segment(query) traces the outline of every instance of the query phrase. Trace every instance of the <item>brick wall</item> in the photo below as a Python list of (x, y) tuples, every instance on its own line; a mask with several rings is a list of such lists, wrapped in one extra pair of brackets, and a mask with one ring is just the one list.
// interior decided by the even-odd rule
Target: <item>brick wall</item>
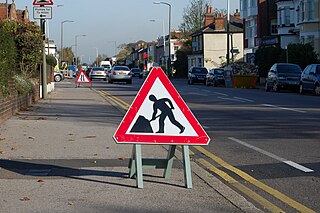
[(10, 82), (9, 85), (10, 91), (10, 96), (4, 97), (3, 98), (0, 94), (0, 124), (10, 118), (18, 112), (18, 111), (27, 109), (33, 103), (37, 102), (40, 98), (39, 84), (36, 84), (36, 85), (32, 93), (27, 95), (21, 96), (23, 95), (18, 95), (14, 90), (14, 82)]

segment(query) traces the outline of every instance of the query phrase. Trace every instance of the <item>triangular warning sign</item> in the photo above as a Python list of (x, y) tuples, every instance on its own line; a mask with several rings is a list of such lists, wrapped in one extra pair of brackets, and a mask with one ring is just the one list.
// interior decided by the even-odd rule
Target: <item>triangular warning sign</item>
[(91, 83), (90, 79), (89, 78), (83, 70), (81, 70), (76, 79), (76, 83)]
[(117, 143), (153, 144), (187, 145), (206, 145), (209, 143), (210, 139), (188, 107), (161, 68), (153, 68), (145, 81), (126, 114), (113, 137)]
[(48, 5), (53, 5), (53, 0), (34, 0), (33, 5), (41, 5), (39, 6)]

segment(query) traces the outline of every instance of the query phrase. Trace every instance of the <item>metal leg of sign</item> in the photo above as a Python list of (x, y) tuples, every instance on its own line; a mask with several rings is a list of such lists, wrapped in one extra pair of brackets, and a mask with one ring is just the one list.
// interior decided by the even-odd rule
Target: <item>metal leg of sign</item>
[(130, 170), (129, 173), (129, 178), (135, 178), (136, 173), (135, 160), (136, 162), (135, 157), (135, 145), (133, 145), (131, 158), (129, 162), (129, 166), (128, 166)]
[(167, 159), (167, 164), (163, 174), (163, 177), (167, 179), (168, 178), (170, 178), (173, 164), (174, 156), (176, 148), (176, 145), (170, 145), (169, 148), (167, 157), (166, 161)]
[(143, 182), (142, 165), (142, 155), (141, 146), (140, 144), (136, 144), (135, 147), (135, 159), (136, 175), (136, 179), (137, 187), (142, 189), (143, 187)]
[(132, 157), (129, 163), (130, 172), (129, 173), (129, 177), (132, 178), (136, 178), (137, 187), (139, 188), (143, 188), (143, 183), (142, 164), (142, 155), (141, 146), (140, 144), (136, 144), (134, 145), (133, 146)]
[(189, 151), (189, 147), (188, 145), (184, 145), (183, 148), (183, 158), (184, 170), (185, 184), (186, 188), (191, 189), (192, 187), (192, 182), (191, 169), (190, 160)]

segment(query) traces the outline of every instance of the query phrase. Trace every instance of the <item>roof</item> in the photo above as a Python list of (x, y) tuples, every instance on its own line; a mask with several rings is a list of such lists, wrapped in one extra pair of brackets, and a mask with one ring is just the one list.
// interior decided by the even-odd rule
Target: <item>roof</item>
[[(226, 33), (227, 31), (227, 21), (226, 17), (221, 18), (223, 19), (224, 30), (216, 30), (216, 24), (217, 23), (213, 22), (210, 24), (191, 34), (191, 36), (193, 36), (206, 33)], [(232, 33), (243, 33), (243, 23), (241, 19), (238, 19), (231, 15), (230, 17), (229, 28), (229, 32)]]

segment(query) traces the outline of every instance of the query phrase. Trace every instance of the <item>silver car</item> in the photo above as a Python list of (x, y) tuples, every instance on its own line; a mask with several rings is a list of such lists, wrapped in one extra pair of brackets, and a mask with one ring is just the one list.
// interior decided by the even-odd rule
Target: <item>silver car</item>
[(128, 67), (126, 66), (114, 66), (111, 70), (110, 75), (109, 73), (108, 79), (109, 83), (118, 82), (126, 82), (128, 84), (132, 84), (132, 73)]
[(90, 73), (89, 72), (89, 76), (90, 80), (95, 79), (103, 79), (105, 82), (107, 78), (107, 73), (103, 67), (93, 67)]

